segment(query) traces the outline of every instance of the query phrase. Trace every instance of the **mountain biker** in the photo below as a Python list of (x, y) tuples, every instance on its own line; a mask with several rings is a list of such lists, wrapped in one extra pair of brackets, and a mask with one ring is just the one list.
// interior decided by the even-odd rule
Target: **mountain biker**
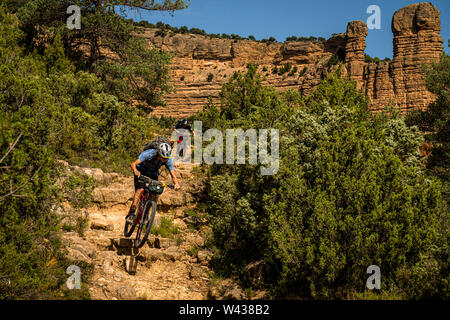
[(140, 154), (137, 160), (130, 165), (134, 173), (134, 179), (135, 193), (131, 207), (126, 218), (131, 223), (135, 218), (134, 214), (145, 187), (145, 182), (139, 179), (141, 174), (154, 180), (158, 180), (159, 170), (164, 164), (169, 171), (174, 184), (174, 190), (178, 190), (180, 188), (175, 173), (173, 161), (171, 155), (172, 151), (172, 147), (170, 144), (163, 142), (158, 145), (156, 149), (152, 148), (144, 151)]
[[(179, 130), (181, 129), (188, 130), (194, 137), (195, 135), (195, 133), (191, 126), (189, 124), (187, 119), (183, 118), (180, 118), (175, 125), (174, 130), (181, 135), (178, 136), (177, 144), (181, 144), (183, 141), (184, 132)], [(183, 149), (181, 149), (180, 154), (181, 158), (183, 155)]]

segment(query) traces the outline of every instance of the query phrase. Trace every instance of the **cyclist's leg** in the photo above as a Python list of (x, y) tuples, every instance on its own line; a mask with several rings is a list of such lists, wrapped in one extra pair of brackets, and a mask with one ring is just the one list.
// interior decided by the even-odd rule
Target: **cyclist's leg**
[(133, 216), (135, 212), (140, 199), (144, 191), (145, 184), (139, 180), (136, 176), (134, 176), (134, 180), (135, 192), (131, 206), (128, 213), (127, 217)]
[(132, 208), (134, 208), (133, 212), (134, 214), (134, 210), (135, 211), (144, 191), (144, 189), (143, 188), (135, 190), (135, 193), (132, 204), (130, 210), (130, 212)]
[[(157, 171), (152, 171), (154, 172), (149, 172), (148, 177), (154, 180), (158, 180), (159, 176), (159, 172)], [(154, 195), (150, 193), (149, 198), (151, 200), (155, 200), (155, 196)]]
[(183, 137), (181, 134), (178, 138), (177, 145), (177, 151), (179, 155), (179, 157), (183, 158), (181, 157), (185, 156), (183, 154), (182, 142), (183, 144)]

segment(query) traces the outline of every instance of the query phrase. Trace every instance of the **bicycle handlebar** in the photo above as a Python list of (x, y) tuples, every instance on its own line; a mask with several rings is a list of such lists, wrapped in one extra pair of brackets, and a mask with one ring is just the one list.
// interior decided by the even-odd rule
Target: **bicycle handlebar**
[(157, 186), (167, 187), (171, 189), (174, 189), (174, 185), (172, 184), (170, 184), (168, 185), (160, 181), (152, 179), (148, 177), (141, 174), (139, 178), (140, 179), (144, 181), (149, 183), (150, 184)]

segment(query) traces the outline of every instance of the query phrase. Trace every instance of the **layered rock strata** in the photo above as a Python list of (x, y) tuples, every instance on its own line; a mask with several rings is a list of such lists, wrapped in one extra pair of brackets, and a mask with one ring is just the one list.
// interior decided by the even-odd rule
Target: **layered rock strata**
[[(245, 40), (211, 39), (204, 36), (189, 34), (180, 34), (161, 36), (156, 35), (157, 29), (147, 29), (144, 35), (151, 46), (174, 53), (172, 68), (172, 83), (176, 91), (166, 96), (167, 106), (155, 108), (152, 114), (176, 117), (190, 115), (202, 109), (210, 97), (218, 104), (221, 87), (235, 72), (244, 71), (248, 63), (258, 64), (258, 71), (264, 79), (263, 84), (275, 87), (278, 92), (294, 88), (307, 96), (328, 73), (336, 69), (336, 59), (343, 62), (343, 70), (371, 100), (371, 110), (378, 111), (390, 104), (403, 111), (413, 108), (425, 108), (435, 97), (426, 89), (423, 75), (420, 71), (420, 66), (438, 61), (443, 48), (443, 40), (440, 34), (440, 11), (429, 3), (419, 3), (406, 6), (395, 13), (392, 20), (393, 44), (393, 60), (388, 62), (370, 63), (365, 62), (366, 37), (368, 33), (367, 25), (362, 21), (353, 21), (349, 23), (345, 34), (335, 34), (328, 40), (321, 42), (301, 42), (267, 43)], [(292, 66), (285, 72), (280, 71), (287, 65)]]

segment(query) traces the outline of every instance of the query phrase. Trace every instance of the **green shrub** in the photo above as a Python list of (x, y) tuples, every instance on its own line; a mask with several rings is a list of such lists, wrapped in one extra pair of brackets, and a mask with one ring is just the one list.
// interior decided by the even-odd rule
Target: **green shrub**
[(278, 74), (281, 75), (282, 75), (290, 71), (292, 67), (292, 64), (290, 63), (286, 63), (286, 65), (285, 63), (281, 69), (280, 67)]
[(331, 66), (339, 64), (339, 63), (343, 61), (341, 59), (337, 53), (334, 54), (330, 57), (326, 63), (327, 68), (328, 67), (332, 67)]
[(391, 61), (391, 59), (387, 57), (382, 60), (378, 57), (374, 57), (373, 59), (370, 55), (365, 54), (365, 62), (368, 63), (374, 63), (378, 64), (382, 62), (387, 62)]
[(174, 238), (174, 236), (180, 233), (180, 232), (178, 228), (179, 227), (173, 226), (173, 222), (170, 218), (162, 217), (160, 226), (151, 228), (151, 232), (152, 234), (166, 238)]
[(295, 65), (289, 73), (288, 76), (294, 76), (297, 71), (298, 71), (298, 67), (296, 66)]
[[(85, 299), (90, 297), (86, 286), (88, 282), (85, 278), (81, 289), (71, 293), (64, 288), (67, 277), (66, 267), (74, 263), (86, 270), (88, 266), (67, 259), (60, 240), (57, 235), (59, 228), (59, 219), (53, 211), (60, 203), (62, 196), (57, 186), (58, 170), (54, 159), (53, 130), (62, 124), (58, 123), (61, 108), (65, 108), (69, 99), (64, 90), (69, 90), (73, 87), (66, 88), (66, 79), (57, 73), (71, 71), (70, 66), (56, 47), (49, 47), (44, 57), (36, 53), (26, 54), (20, 45), (24, 40), (24, 36), (18, 27), (19, 22), (16, 16), (6, 13), (3, 4), (0, 8), (0, 63), (2, 70), (0, 77), (2, 89), (0, 93), (0, 157), (1, 161), (0, 178), (0, 257), (0, 299)], [(57, 75), (62, 83), (55, 81)]]
[(301, 77), (306, 73), (307, 69), (307, 67), (304, 67), (299, 74), (299, 77)]
[[(392, 298), (448, 297), (448, 288), (445, 263), (436, 257), (446, 251), (440, 229), (445, 225), (446, 210), (442, 199), (440, 182), (429, 176), (423, 169), (424, 158), (418, 152), (423, 139), (417, 128), (408, 128), (399, 114), (391, 113), (372, 115), (368, 110), (368, 100), (356, 87), (355, 83), (342, 78), (340, 69), (326, 78), (310, 96), (295, 101), (297, 108), (288, 107), (271, 88), (263, 88), (259, 78), (250, 67), (247, 74), (234, 77), (223, 88), (221, 95), (222, 106), (220, 115), (216, 115), (218, 128), (280, 128), (280, 170), (276, 176), (261, 176), (258, 165), (210, 165), (206, 204), (216, 250), (213, 265), (218, 272), (239, 276), (244, 281), (243, 269), (248, 263), (265, 259), (271, 271), (265, 280), (281, 296), (287, 293), (302, 298), (335, 298), (362, 297), (367, 277), (366, 270), (369, 265), (378, 265), (382, 271), (383, 294)], [(430, 281), (431, 285), (423, 284), (421, 280)]]
[(66, 196), (66, 198), (73, 208), (87, 208), (92, 202), (92, 198), (91, 194), (96, 185), (95, 179), (85, 174), (82, 174), (74, 170), (65, 180), (63, 184), (63, 188)]

